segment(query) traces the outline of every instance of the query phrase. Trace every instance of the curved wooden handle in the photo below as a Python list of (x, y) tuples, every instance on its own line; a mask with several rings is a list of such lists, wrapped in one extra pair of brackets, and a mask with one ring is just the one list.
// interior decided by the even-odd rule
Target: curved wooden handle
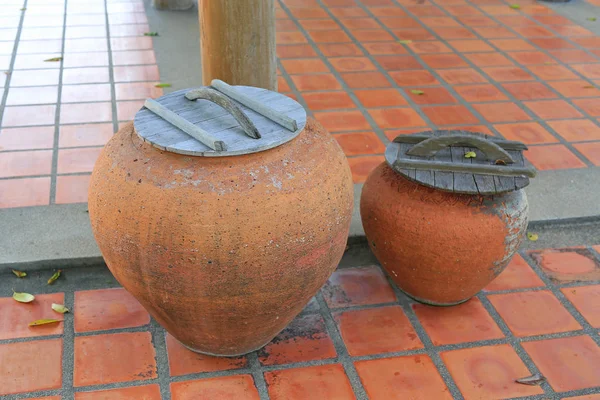
[(474, 147), (482, 151), (486, 156), (488, 160), (496, 161), (501, 160), (510, 165), (515, 162), (507, 152), (495, 143), (475, 135), (463, 134), (453, 135), (433, 137), (422, 141), (410, 149), (406, 154), (411, 156), (430, 157), (434, 156), (437, 152), (451, 145), (459, 145), (463, 146)]
[(213, 89), (205, 87), (205, 88), (194, 89), (186, 93), (185, 97), (189, 100), (193, 101), (199, 99), (208, 100), (222, 107), (232, 115), (240, 125), (247, 136), (257, 139), (261, 138), (261, 136), (254, 124), (230, 98)]

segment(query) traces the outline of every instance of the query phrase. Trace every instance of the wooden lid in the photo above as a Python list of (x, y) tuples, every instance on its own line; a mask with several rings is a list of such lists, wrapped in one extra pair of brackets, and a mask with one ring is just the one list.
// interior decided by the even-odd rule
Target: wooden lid
[(536, 176), (536, 170), (524, 157), (522, 151), (528, 149), (524, 144), (478, 133), (462, 131), (430, 131), (409, 135), (399, 135), (386, 148), (385, 157), (388, 164), (398, 173), (411, 180), (426, 186), (450, 192), (486, 195), (505, 193), (521, 189), (529, 184), (529, 178)]
[(214, 80), (211, 86), (177, 91), (153, 100), (147, 100), (144, 107), (136, 114), (134, 121), (135, 132), (145, 141), (162, 150), (186, 155), (211, 157), (240, 155), (263, 151), (276, 147), (293, 139), (304, 129), (307, 117), (304, 108), (296, 101), (279, 93), (260, 88), (244, 86), (230, 86), (221, 81)]

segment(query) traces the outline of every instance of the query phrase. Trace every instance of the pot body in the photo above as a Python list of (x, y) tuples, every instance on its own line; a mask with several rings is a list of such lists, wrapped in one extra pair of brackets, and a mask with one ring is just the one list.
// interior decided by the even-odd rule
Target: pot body
[(495, 196), (485, 196), (450, 193), (431, 188), (412, 182), (395, 172), (384, 162), (371, 173), (364, 185), (361, 198), (360, 209), (363, 226), (372, 251), (393, 280), (407, 295), (421, 302), (436, 305), (452, 305), (466, 301), (482, 289), (503, 271), (522, 242), (527, 227), (528, 207), (525, 193), (521, 190)]
[(353, 188), (350, 170), (342, 150), (331, 136), (313, 120), (309, 120), (303, 132), (294, 140), (268, 151), (233, 157), (191, 157), (161, 151), (142, 141), (134, 131), (133, 123), (123, 127), (107, 144), (95, 165), (89, 191), (89, 211), (94, 235), (109, 269), (120, 283), (139, 300), (155, 319), (183, 344), (194, 351), (214, 355), (229, 356), (247, 353), (265, 345), (297, 315), (335, 269), (345, 249), (353, 206)]

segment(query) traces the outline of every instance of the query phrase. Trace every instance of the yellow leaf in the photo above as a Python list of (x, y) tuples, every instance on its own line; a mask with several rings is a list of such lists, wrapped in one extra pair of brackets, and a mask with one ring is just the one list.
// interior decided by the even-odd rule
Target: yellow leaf
[(36, 326), (49, 324), (61, 322), (63, 320), (49, 319), (40, 319), (29, 323), (28, 325), (31, 326)]
[(598, 19), (595, 17), (588, 17), (587, 20), (590, 21), (595, 21)]
[(57, 62), (62, 61), (63, 58), (61, 57), (53, 57), (55, 58), (50, 58), (43, 61), (47, 62)]
[(12, 269), (13, 275), (14, 273), (17, 277), (21, 278), (25, 278), (23, 277), (27, 276), (27, 273), (25, 272)]
[(596, 87), (592, 85), (587, 85), (582, 87), (585, 89), (595, 89)]
[(19, 302), (23, 303), (27, 303), (32, 302), (35, 298), (36, 297), (28, 293), (17, 292), (13, 292), (13, 299)]
[(61, 304), (52, 303), (51, 307), (55, 312), (63, 314), (69, 312), (69, 309), (63, 305)]
[(527, 232), (527, 237), (529, 240), (534, 242), (538, 240), (539, 237), (538, 234), (534, 233)]
[(409, 91), (412, 93), (418, 95), (423, 95), (424, 93), (424, 91), (420, 90), (418, 90), (414, 89)]
[(464, 157), (467, 158), (476, 158), (476, 153), (474, 151), (470, 151), (470, 152), (465, 153)]
[(160, 88), (165, 88), (173, 86), (169, 83), (159, 83), (155, 85), (155, 87)]
[(512, 4), (509, 6), (512, 10), (513, 9), (517, 10), (521, 8), (521, 6), (517, 4)]
[(58, 270), (49, 278), (47, 282), (48, 284), (52, 284), (59, 278), (61, 274), (61, 270)]
[(398, 43), (403, 44), (408, 44), (412, 43), (412, 40), (399, 40)]

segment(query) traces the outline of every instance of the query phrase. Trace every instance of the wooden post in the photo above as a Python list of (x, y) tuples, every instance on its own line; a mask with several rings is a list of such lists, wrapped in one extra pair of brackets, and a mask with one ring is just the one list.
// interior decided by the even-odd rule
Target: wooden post
[(199, 7), (201, 54), (203, 85), (209, 86), (213, 79), (220, 79), (232, 85), (245, 85), (259, 87), (277, 91), (275, 25), (275, 15), (274, 0), (199, 0)]

